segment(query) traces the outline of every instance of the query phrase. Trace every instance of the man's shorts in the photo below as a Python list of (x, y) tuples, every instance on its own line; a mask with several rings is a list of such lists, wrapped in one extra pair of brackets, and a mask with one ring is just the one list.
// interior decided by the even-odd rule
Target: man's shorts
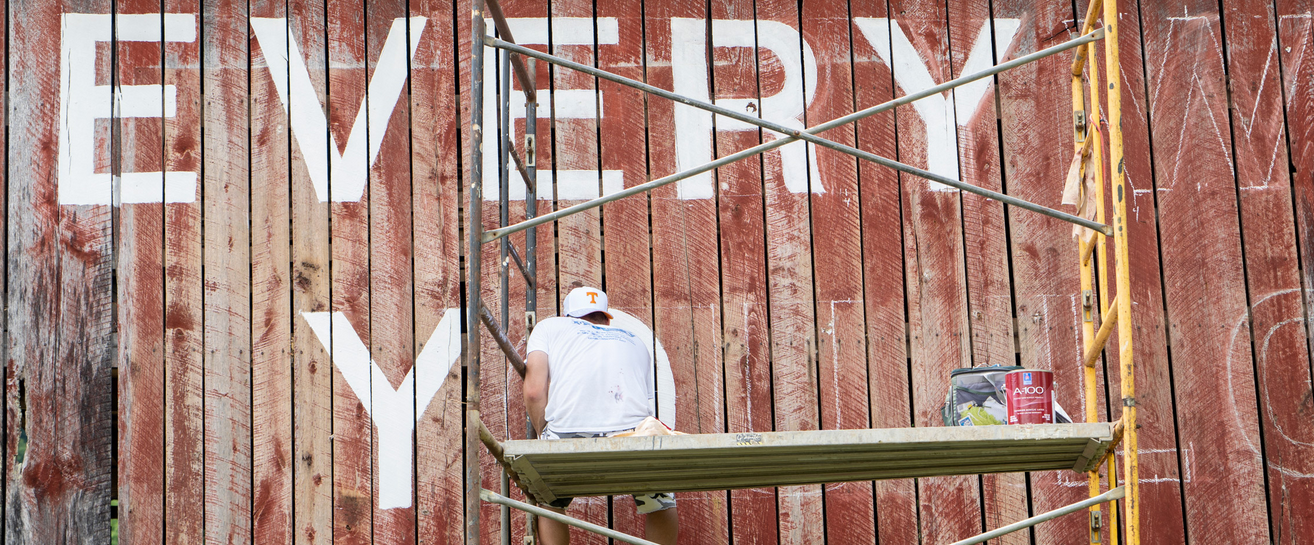
[[(664, 492), (660, 493), (633, 494), (637, 512), (644, 515), (663, 510), (674, 508), (676, 504), (673, 494)], [(550, 430), (546, 430), (541, 434), (540, 439), (549, 440), (606, 437), (619, 433), (633, 430), (621, 430), (605, 433), (592, 433), (570, 432), (558, 434)], [(566, 497), (557, 499), (549, 504), (553, 508), (566, 509), (574, 498)]]

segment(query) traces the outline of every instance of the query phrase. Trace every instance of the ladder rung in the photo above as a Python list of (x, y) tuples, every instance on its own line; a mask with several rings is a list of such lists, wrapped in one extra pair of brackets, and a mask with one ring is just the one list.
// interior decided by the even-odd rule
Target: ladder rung
[(500, 327), (487, 307), (481, 304), (480, 317), (482, 322), (519, 375), (523, 378), (526, 371), (526, 364), (507, 337), (504, 330)]
[[(516, 75), (525, 93), (527, 100), (535, 100), (536, 92), (534, 82), (525, 66), (524, 62), (519, 55), (512, 55), (510, 59)], [(514, 43), (514, 36), (497, 0), (486, 0), (486, 6), (494, 21), (497, 31), (506, 41)]]
[(509, 250), (509, 254), (516, 264), (519, 270), (524, 278), (527, 285), (527, 289), (532, 290), (536, 290), (536, 281), (531, 275), (515, 247), (508, 239), (501, 239), (506, 241), (506, 246)]
[[(1106, 316), (1100, 326), (1092, 345), (1087, 351), (1083, 359), (1083, 367), (1093, 367), (1095, 362), (1102, 352), (1119, 318), (1119, 313), (1115, 311)], [(1113, 309), (1117, 309), (1117, 296), (1111, 302), (1108, 308)]]
[(525, 165), (512, 142), (509, 138), (504, 144), (508, 150), (508, 154), (512, 159), (526, 186), (527, 194), (526, 198), (536, 198), (536, 181), (532, 180)]

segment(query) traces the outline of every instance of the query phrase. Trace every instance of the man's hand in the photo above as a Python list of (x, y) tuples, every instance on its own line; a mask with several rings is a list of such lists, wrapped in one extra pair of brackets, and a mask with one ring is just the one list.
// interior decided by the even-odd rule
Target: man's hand
[(540, 435), (544, 430), (546, 425), (545, 418), (545, 410), (548, 400), (550, 378), (547, 354), (541, 351), (535, 351), (528, 354), (526, 361), (526, 371), (522, 387), (525, 405), (536, 432)]

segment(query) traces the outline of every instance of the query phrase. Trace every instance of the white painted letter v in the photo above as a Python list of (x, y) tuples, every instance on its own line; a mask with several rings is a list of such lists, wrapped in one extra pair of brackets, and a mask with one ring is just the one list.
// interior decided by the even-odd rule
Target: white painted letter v
[[(262, 51), (282, 105), (289, 116), (291, 127), (303, 156), (316, 194), (320, 201), (357, 202), (361, 200), (368, 178), (369, 169), (378, 155), (387, 126), (408, 76), (408, 62), (404, 46), (408, 20), (400, 17), (394, 21), (381, 51), (372, 77), (342, 153), (335, 138), (329, 130), (323, 107), (317, 99), (306, 64), (295, 39), (290, 39), (286, 18), (253, 18), (249, 21)], [(409, 55), (413, 59), (427, 19), (413, 16), (409, 21), (410, 28)], [(374, 119), (374, 130), (366, 131), (368, 119)], [(365, 148), (368, 133), (368, 158)]]

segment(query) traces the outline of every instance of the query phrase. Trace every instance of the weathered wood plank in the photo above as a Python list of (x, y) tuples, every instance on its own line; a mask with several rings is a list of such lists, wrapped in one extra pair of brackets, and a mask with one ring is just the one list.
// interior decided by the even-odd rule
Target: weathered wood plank
[(1183, 482), (1187, 532), (1223, 542), (1263, 542), (1271, 540), (1264, 498), (1264, 475), (1244, 274), (1239, 264), (1243, 262), (1227, 115), (1222, 35), (1216, 3), (1184, 2), (1141, 7), (1149, 94), (1148, 109), (1155, 153), (1153, 157), (1159, 212), (1168, 331), (1172, 346), (1172, 371), (1181, 462), (1192, 467), (1188, 482)]
[[(288, 115), (275, 86), (269, 58), (287, 55), (287, 48), (274, 49), (272, 44), (262, 43), (256, 33), (246, 34), (247, 24), (231, 6), (216, 6), (209, 11), (213, 24), (214, 41), (207, 40), (206, 73), (221, 72), (214, 85), (232, 92), (233, 88), (222, 76), (234, 68), (242, 75), (242, 59), (225, 57), (234, 49), (246, 48), (249, 60), (250, 109), (249, 130), (250, 179), (278, 182), (250, 184), (251, 220), (251, 281), (252, 495), (250, 509), (252, 541), (274, 545), (289, 545), (294, 542), (293, 511), (293, 477), (308, 465), (294, 452), (293, 416), (298, 412), (293, 403), (293, 366), (303, 363), (293, 350), (293, 295), (300, 288), (292, 282), (291, 208), (292, 202)], [(286, 1), (253, 2), (248, 6), (250, 17), (286, 18)], [(289, 39), (285, 22), (274, 31), (283, 44)], [(313, 503), (316, 499), (308, 493), (301, 501)], [(236, 115), (230, 108), (225, 113)], [(299, 525), (309, 526), (304, 519)]]
[[(862, 265), (861, 204), (856, 160), (848, 154), (817, 148), (815, 152), (820, 178), (811, 178), (811, 219), (817, 347), (817, 378), (820, 388), (821, 427), (827, 429), (862, 429), (870, 425)], [(809, 44), (817, 60), (816, 83), (804, 81), (804, 89), (815, 87), (815, 101), (805, 110), (804, 123), (811, 126), (851, 113), (854, 103), (851, 63), (852, 41), (847, 1), (830, 0), (802, 5), (799, 25), (805, 44)], [(872, 483), (865, 481), (824, 486), (826, 540), (839, 543), (864, 543), (876, 541)], [(829, 132), (827, 138), (850, 146), (855, 143), (855, 127), (848, 125)]]
[[(724, 431), (723, 378), (720, 362), (720, 295), (714, 193), (710, 176), (700, 176), (651, 192), (654, 311), (654, 330), (670, 356), (676, 391), (676, 429), (692, 433)], [(648, 83), (679, 92), (695, 92), (707, 96), (706, 66), (682, 67), (679, 76), (692, 77), (697, 81), (679, 80), (672, 64), (703, 61), (706, 49), (695, 42), (700, 36), (707, 43), (703, 25), (676, 18), (704, 20), (707, 16), (706, 8), (689, 3), (645, 4), (646, 75)], [(657, 178), (694, 166), (699, 162), (676, 158), (687, 145), (707, 147), (708, 133), (690, 132), (691, 141), (673, 137), (700, 114), (685, 106), (674, 107), (670, 101), (653, 99), (648, 104), (649, 177)], [(725, 492), (680, 494), (677, 499), (680, 503), (680, 533), (685, 541), (700, 543), (722, 543), (728, 540), (728, 517)]]
[[(117, 245), (120, 283), (116, 296), (118, 300), (120, 393), (120, 504), (120, 538), (132, 542), (163, 543), (168, 484), (166, 446), (167, 417), (165, 327), (165, 248), (164, 205), (160, 203), (128, 205), (120, 208)], [(162, 107), (155, 110), (156, 117), (117, 119), (118, 149), (110, 153), (119, 156), (127, 173), (152, 172), (154, 186), (164, 187), (162, 156)], [(123, 42), (118, 45), (113, 80), (120, 85), (159, 85), (164, 77), (161, 71), (161, 42)], [(152, 6), (127, 2), (117, 7), (120, 14), (158, 11), (159, 1)], [(180, 535), (184, 540), (192, 533), (180, 524)], [(186, 486), (180, 486), (180, 496), (188, 496)], [(153, 22), (163, 24), (157, 15)]]
[[(551, 201), (557, 210), (583, 201), (567, 198), (568, 193), (587, 191), (590, 196), (600, 195), (607, 175), (600, 168), (597, 93), (593, 77), (577, 71), (551, 67), (552, 101), (541, 101), (541, 107), (550, 107), (556, 120), (542, 135), (550, 135), (553, 146), (552, 162), (555, 197)], [(602, 210), (594, 209), (556, 221), (557, 241), (556, 249), (558, 300), (562, 300), (571, 289), (582, 286), (603, 287), (601, 220)], [(591, 66), (596, 66), (599, 36), (609, 42), (610, 26), (593, 19), (593, 0), (557, 0), (543, 5), (551, 22), (551, 50), (555, 55)], [(574, 500), (570, 509), (577, 517), (599, 525), (610, 526), (608, 500), (604, 497), (584, 497)], [(603, 536), (572, 528), (572, 543), (607, 543)], [(508, 426), (519, 427), (519, 412), (508, 412)], [(521, 400), (519, 385), (508, 389), (508, 398)], [(629, 498), (617, 497), (618, 509), (626, 509)]]
[[(60, 77), (73, 75), (72, 65), (76, 63), (83, 85), (107, 84), (112, 78), (109, 56), (70, 56), (67, 69), (49, 52), (58, 51), (64, 31), (60, 13), (110, 14), (109, 2), (46, 2), (12, 4), (12, 90), (11, 145), (30, 158), (11, 165), (8, 203), (16, 206), (9, 238), (9, 356), (19, 366), (10, 380), (17, 380), (25, 394), (27, 447), (20, 465), (9, 470), (6, 539), (11, 542), (42, 542), (101, 543), (109, 541), (109, 508), (113, 428), (112, 369), (114, 362), (112, 208), (104, 205), (59, 205), (59, 181), (72, 187), (74, 174), (58, 180), (59, 129), (68, 116), (53, 98), (60, 96)], [(96, 166), (94, 159), (110, 149), (109, 130), (93, 131), (90, 141), (64, 153), (87, 158), (87, 173), (110, 171), (108, 161)], [(83, 37), (110, 38), (111, 27), (102, 19), (81, 28)], [(103, 184), (87, 189), (98, 202), (109, 203), (110, 186)], [(109, 103), (90, 114), (110, 117)]]
[[(1186, 533), (1183, 517), (1178, 446), (1174, 421), (1156, 416), (1174, 413), (1166, 336), (1158, 233), (1153, 171), (1150, 159), (1150, 141), (1140, 20), (1137, 5), (1120, 1), (1121, 21), (1127, 28), (1120, 30), (1119, 52), (1121, 61), (1124, 152), (1126, 182), (1132, 191), (1128, 212), (1129, 271), (1131, 275), (1133, 310), (1137, 404), (1140, 415), (1155, 414), (1155, 418), (1139, 418), (1141, 520), (1143, 542), (1166, 543), (1185, 543)], [(1118, 343), (1110, 343), (1106, 348), (1106, 362), (1115, 372), (1106, 375), (1113, 408), (1110, 418), (1118, 418), (1122, 412), (1115, 400), (1119, 397)], [(1102, 266), (1109, 277), (1110, 288), (1114, 288), (1112, 264), (1113, 244), (1108, 244), (1108, 253)], [(1112, 201), (1106, 202), (1107, 218), (1112, 219)], [(1079, 3), (1077, 13), (1084, 13), (1085, 7)], [(1106, 108), (1101, 122), (1107, 124)], [(1106, 89), (1108, 80), (1101, 75)]]
[[(771, 383), (770, 335), (768, 316), (765, 221), (761, 158), (753, 157), (717, 169), (715, 179), (718, 189), (722, 307), (723, 359), (726, 377), (727, 432), (760, 432), (773, 430)], [(754, 17), (752, 0), (719, 0), (711, 3), (711, 17), (715, 26), (711, 42), (713, 65), (711, 76), (713, 97), (724, 105), (736, 100), (736, 105), (760, 98), (756, 48), (742, 46), (744, 33), (730, 31)], [(731, 532), (734, 541), (761, 544), (777, 543), (779, 539), (779, 520), (776, 488), (731, 491)], [(715, 156), (722, 157), (762, 143), (762, 137), (757, 129), (733, 130), (727, 126), (715, 131)]]
[[(1308, 61), (1314, 54), (1314, 3), (1305, 0), (1293, 1), (1276, 1), (1277, 29), (1277, 51), (1280, 61), (1284, 91), (1290, 174), (1292, 178), (1295, 203), (1296, 234), (1295, 245), (1301, 261), (1302, 286), (1307, 289), (1314, 284), (1314, 275), (1310, 263), (1314, 256), (1314, 224), (1314, 207), (1311, 203), (1314, 178), (1310, 174), (1314, 169), (1314, 94), (1314, 62)], [(1270, 517), (1278, 520), (1273, 529), (1274, 541), (1285, 544), (1309, 533), (1312, 516), (1307, 507), (1310, 501), (1292, 493), (1290, 502), (1272, 503)], [(1276, 494), (1280, 489), (1295, 485), (1285, 469), (1290, 464), (1306, 464), (1306, 460), (1287, 458), (1280, 460), (1268, 460), (1271, 494)], [(1307, 336), (1314, 333), (1314, 320), (1309, 320), (1311, 302), (1307, 300), (1304, 314)], [(1291, 441), (1301, 441), (1306, 448), (1313, 441), (1307, 436), (1288, 432)], [(1308, 411), (1311, 400), (1302, 400), (1299, 411)], [(1282, 471), (1281, 477), (1273, 477), (1274, 471)]]
[[(652, 296), (652, 264), (649, 235), (649, 200), (647, 195), (629, 197), (603, 207), (602, 224), (606, 237), (602, 240), (606, 259), (603, 265), (603, 277), (611, 309), (629, 314), (650, 327), (653, 323)], [(645, 126), (645, 96), (638, 91), (610, 82), (598, 81), (598, 90), (602, 106), (599, 122), (599, 157), (602, 170), (617, 170), (624, 173), (624, 186), (634, 186), (646, 181), (647, 157)], [(595, 18), (616, 20), (618, 40), (614, 43), (598, 43), (598, 67), (637, 80), (643, 80), (643, 23), (642, 2), (638, 0), (601, 0), (595, 5)], [(632, 535), (642, 535), (644, 523), (627, 497), (613, 498), (612, 527)]]
[[(971, 359), (961, 212), (958, 192), (903, 174), (904, 261), (911, 357), (913, 424), (917, 426), (939, 425), (945, 380), (952, 369), (971, 366)], [(951, 78), (946, 7), (930, 2), (891, 2), (890, 45), (884, 46), (901, 94), (908, 94)], [(947, 94), (898, 110), (898, 159), (950, 177), (960, 176), (958, 149), (946, 149), (955, 138), (955, 126), (947, 103)], [(982, 526), (976, 479), (954, 477), (919, 480), (921, 534), (931, 541), (950, 541), (975, 533)]]
[[(365, 2), (361, 0), (328, 0), (326, 4), (327, 88), (325, 105), (329, 135), (329, 154), (340, 153), (343, 160), (336, 165), (330, 159), (328, 188), (329, 198), (331, 309), (344, 314), (352, 328), (332, 328), (332, 338), (356, 336), (365, 347), (375, 346), (372, 330), (369, 222), (371, 195), (368, 179), (374, 157), (368, 146), (351, 146), (348, 140), (362, 136), (355, 126), (368, 122), (368, 114), (361, 116), (360, 109), (366, 107), (368, 81)], [(329, 350), (333, 360), (333, 433), (332, 437), (333, 497), (333, 543), (371, 544), (375, 521), (372, 508), (373, 430), (364, 393), (356, 391), (346, 378), (348, 367), (370, 365), (339, 352), (336, 345)]]
[[(1011, 277), (1009, 263), (1006, 219), (1002, 204), (970, 193), (960, 193), (961, 200), (969, 329), (974, 366), (1015, 365)], [(998, 191), (1002, 190), (994, 81), (985, 80), (974, 85), (956, 89), (954, 95), (961, 179), (970, 184)], [(979, 71), (999, 61), (1012, 43), (1017, 27), (1011, 20), (992, 20), (989, 2), (948, 2), (948, 27), (951, 50), (951, 76), (956, 77)], [(980, 479), (985, 529), (999, 528), (1030, 516), (1026, 476), (1021, 474), (986, 474)], [(1002, 536), (996, 540), (999, 545), (1028, 544), (1033, 530), (1027, 529)]]
[[(241, 468), (241, 482), (233, 478), (234, 464), (249, 463), (249, 392), (241, 384), (249, 368), (249, 276), (247, 216), (246, 156), (242, 145), (240, 157), (225, 159), (223, 152), (206, 154), (206, 158), (243, 166), (227, 196), (202, 189), (195, 194), (221, 211), (206, 231), (214, 247), (231, 238), (238, 241), (233, 252), (211, 252), (211, 256), (227, 258), (203, 267), (201, 201), (165, 204), (164, 215), (166, 413), (165, 418), (165, 503), (167, 542), (200, 543), (208, 538), (231, 537), (234, 509), (249, 517), (249, 465)], [(165, 2), (164, 12), (193, 14), (194, 19), (174, 24), (177, 19), (164, 19), (164, 42), (156, 46), (163, 51), (164, 84), (177, 88), (176, 115), (163, 123), (163, 166), (170, 178), (180, 173), (193, 173), (199, 178), (202, 170), (200, 41), (199, 3), (186, 0)], [(203, 295), (202, 268), (208, 272), (213, 289)], [(159, 11), (161, 2), (134, 5), (144, 11)], [(173, 41), (171, 34), (187, 32), (195, 36), (189, 41)], [(215, 161), (207, 171), (222, 177), (223, 168)], [(220, 312), (205, 316), (205, 298)], [(228, 407), (218, 391), (241, 401)], [(237, 109), (245, 118), (244, 100)], [(233, 137), (245, 141), (245, 130)], [(245, 532), (248, 524), (242, 522), (238, 532)]]
[[(1083, 405), (1083, 372), (1078, 363), (1083, 352), (1080, 337), (1082, 314), (1077, 248), (1070, 225), (1026, 211), (1010, 210), (1009, 225), (1012, 235), (1013, 269), (1020, 366), (1054, 371), (1056, 399), (1077, 417)], [(1064, 178), (1072, 156), (1071, 55), (1056, 55), (1001, 76), (999, 84), (1006, 180), (1009, 194), (1050, 207), (1059, 208), (1061, 192), (1057, 181)], [(1077, 31), (1064, 22), (1078, 17), (1070, 4), (1041, 1), (996, 8), (996, 17), (1020, 18), (1016, 47), (1018, 53), (1030, 53), (1073, 38)], [(1032, 513), (1040, 513), (1087, 498), (1086, 486), (1065, 486), (1069, 481), (1086, 482), (1060, 473), (1032, 474)], [(1069, 543), (1089, 538), (1088, 520), (1082, 517), (1066, 517), (1034, 529), (1038, 543)]]
[[(410, 3), (411, 17), (426, 16), (429, 20), (412, 62), (410, 97), (411, 118), (410, 123), (414, 249), (414, 292), (416, 351), (437, 350), (435, 365), (415, 366), (417, 392), (438, 389), (416, 424), (416, 495), (417, 539), (427, 544), (445, 545), (461, 543), (463, 534), (462, 481), (462, 405), (459, 363), (449, 360), (450, 350), (460, 348), (459, 338), (432, 336), (449, 310), (456, 311), (460, 308), (459, 229), (459, 156), (465, 145), (459, 137), (456, 95), (459, 83), (455, 62), (451, 2), (424, 0)], [(459, 314), (453, 313), (447, 320), (459, 320)]]
[[(293, 487), (295, 528), (292, 534), (297, 543), (317, 544), (333, 542), (334, 482), (333, 410), (335, 405), (334, 370), (326, 341), (318, 338), (305, 318), (305, 313), (331, 311), (330, 288), (329, 222), (330, 206), (318, 194), (311, 171), (325, 172), (328, 168), (327, 143), (297, 118), (289, 115), (289, 131), (292, 137), (289, 157), (292, 225), (293, 345), (293, 425), (294, 453)], [(326, 7), (324, 0), (295, 0), (288, 2), (288, 57), (293, 64), (291, 44), (295, 43), (305, 63), (312, 89), (311, 93), (288, 94), (288, 111), (295, 111), (305, 104), (313, 114), (328, 110)], [(304, 134), (296, 129), (306, 127)]]
[[(404, 421), (413, 424), (417, 405), (415, 382), (404, 382), (404, 378), (413, 372), (415, 357), (412, 265), (412, 189), (409, 126), (409, 101), (402, 100), (409, 66), (409, 41), (421, 40), (428, 25), (408, 24), (406, 0), (372, 1), (365, 6), (365, 72), (372, 82), (400, 81), (397, 87), (376, 84), (367, 92), (369, 135), (382, 138), (380, 151), (368, 150), (372, 164), (368, 171), (368, 267), (370, 356), (388, 383), (378, 385), (378, 376), (371, 379), (371, 419), (378, 422)], [(416, 453), (410, 428), (388, 429), (372, 424), (372, 483), (373, 527), (372, 542), (405, 544), (417, 542), (413, 465)], [(399, 403), (385, 397), (393, 393), (410, 403)]]
[[(869, 405), (872, 427), (906, 427), (911, 425), (910, 384), (903, 276), (901, 193), (900, 181), (894, 170), (860, 161), (858, 168), (861, 209), (864, 294), (866, 322)], [(856, 22), (861, 18), (879, 19), (887, 16), (885, 5), (858, 2), (850, 4), (852, 40), (854, 44), (853, 71), (856, 109), (877, 105), (895, 97), (891, 66), (871, 51), (877, 46)], [(898, 543), (918, 541), (919, 521), (916, 483), (910, 479), (874, 482), (878, 540)], [(858, 148), (886, 157), (896, 157), (895, 112), (891, 111), (859, 121), (856, 125), (856, 140)]]
[(1314, 483), (1298, 475), (1314, 474), (1314, 422), (1304, 417), (1314, 396), (1311, 390), (1308, 338), (1299, 321), (1305, 320), (1289, 173), (1284, 120), (1277, 30), (1273, 3), (1251, 2), (1226, 2), (1222, 5), (1226, 44), (1228, 87), (1230, 94), (1231, 132), (1238, 188), (1244, 264), (1259, 391), (1258, 401), (1269, 496), (1270, 533), (1275, 543), (1295, 543), (1314, 529)]
[[(205, 204), (210, 208), (205, 227), (206, 240), (205, 343), (205, 464), (206, 540), (213, 543), (244, 542), (252, 540), (252, 457), (253, 453), (252, 370), (253, 361), (251, 228), (252, 192), (249, 145), (248, 62), (247, 7), (242, 4), (207, 4), (200, 24), (206, 28), (201, 60), (185, 54), (180, 59), (181, 66), (192, 66), (201, 61), (205, 92), (204, 170), (206, 175)], [(266, 344), (264, 348), (278, 350), (280, 369), (266, 369), (287, 383), (287, 298), (279, 298), (283, 303), (276, 313), (284, 319), (279, 325), (281, 345)], [(183, 160), (198, 162), (197, 149), (180, 150), (186, 140), (200, 141), (199, 127), (191, 127), (189, 133), (179, 135), (177, 144), (170, 145), (166, 132), (166, 145)], [(275, 217), (281, 221), (276, 232), (286, 237), (287, 213), (286, 184)], [(279, 435), (282, 460), (289, 460), (290, 435), (276, 426), (268, 431)], [(281, 390), (282, 412), (280, 423), (286, 423), (290, 412), (286, 390)], [(198, 269), (196, 282), (187, 284), (199, 293), (189, 296), (199, 306), (200, 286)], [(286, 276), (286, 242), (278, 269)], [(194, 1), (178, 10), (202, 11)], [(284, 168), (274, 180), (287, 180), (284, 161)], [(198, 99), (194, 109), (201, 109)], [(271, 514), (277, 510), (268, 505)]]
[[(819, 429), (816, 336), (808, 197), (808, 187), (818, 185), (812, 165), (816, 151), (800, 143), (788, 145), (762, 158), (767, 246), (767, 268), (774, 421), (775, 430), (792, 431)], [(809, 74), (807, 54), (793, 55), (792, 49), (800, 47), (797, 29), (799, 18), (798, 3), (775, 0), (761, 0), (755, 4), (758, 59), (762, 116), (801, 126), (805, 107), (790, 111), (788, 105), (806, 106), (807, 94), (805, 88)], [(824, 540), (824, 512), (821, 486), (777, 489), (777, 500), (780, 517), (780, 541), (784, 543), (815, 543)], [(763, 36), (776, 38), (764, 42)], [(780, 105), (767, 108), (773, 102)]]

